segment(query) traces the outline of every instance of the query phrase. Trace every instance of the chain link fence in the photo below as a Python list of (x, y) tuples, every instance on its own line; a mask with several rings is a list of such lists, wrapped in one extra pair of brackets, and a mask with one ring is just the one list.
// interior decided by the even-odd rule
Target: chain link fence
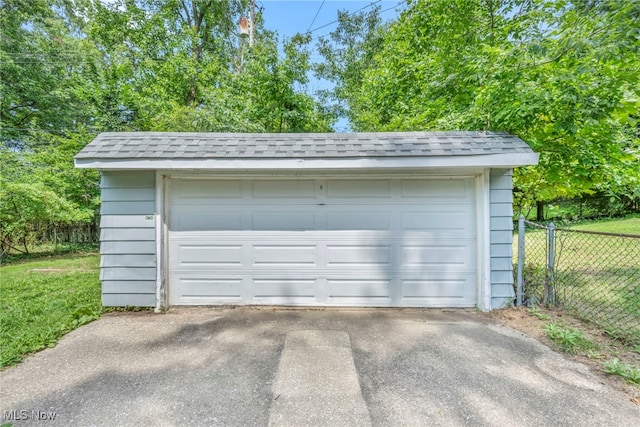
[(517, 303), (532, 306), (539, 304), (556, 306), (569, 310), (581, 318), (597, 325), (613, 336), (640, 346), (640, 236), (574, 230), (567, 228), (555, 228), (552, 223), (547, 226), (526, 221), (522, 217), (519, 222), (517, 274)]

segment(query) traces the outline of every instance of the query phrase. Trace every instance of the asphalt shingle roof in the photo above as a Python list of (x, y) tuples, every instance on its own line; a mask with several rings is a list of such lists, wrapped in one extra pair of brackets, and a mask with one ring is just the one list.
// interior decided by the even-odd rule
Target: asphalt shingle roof
[(324, 133), (320, 134), (306, 133), (259, 134), (241, 133), (190, 133), (135, 132), (131, 133), (101, 133), (77, 155), (75, 159), (102, 159), (106, 160), (145, 159), (266, 159), (293, 158), (303, 159), (336, 158), (422, 157), (449, 156), (469, 156), (499, 154), (533, 153), (529, 146), (517, 136), (502, 132), (392, 132), (370, 133)]

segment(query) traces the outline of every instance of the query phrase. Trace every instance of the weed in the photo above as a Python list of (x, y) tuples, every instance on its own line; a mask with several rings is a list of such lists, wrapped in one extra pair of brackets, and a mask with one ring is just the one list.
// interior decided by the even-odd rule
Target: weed
[(562, 351), (572, 354), (575, 354), (579, 351), (587, 352), (596, 350), (600, 347), (597, 343), (589, 339), (580, 331), (574, 328), (563, 328), (553, 323), (550, 323), (544, 327), (545, 334), (560, 347)]
[(539, 319), (545, 321), (550, 319), (550, 316), (539, 311), (536, 307), (533, 307), (529, 309), (529, 312)]
[(588, 350), (586, 354), (589, 359), (601, 359), (605, 358), (605, 355), (604, 355), (600, 352), (597, 350), (590, 349), (592, 350)]
[(620, 328), (608, 327), (604, 327), (604, 334), (624, 344), (628, 344), (633, 345), (633, 342), (639, 340), (638, 332), (632, 330), (624, 330)]
[(617, 375), (625, 379), (628, 383), (638, 385), (640, 386), (640, 371), (635, 367), (628, 364), (623, 363), (622, 364), (618, 358), (615, 358), (610, 361), (603, 363), (603, 372), (612, 375)]

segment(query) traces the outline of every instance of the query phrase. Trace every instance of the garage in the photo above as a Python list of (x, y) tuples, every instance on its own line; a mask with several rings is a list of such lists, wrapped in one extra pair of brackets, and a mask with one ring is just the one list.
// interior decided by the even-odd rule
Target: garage
[(512, 254), (513, 214), (513, 168), (537, 163), (538, 157), (522, 139), (503, 132), (408, 132), (297, 134), (118, 132), (100, 134), (75, 157), (76, 168), (94, 168), (101, 172), (101, 264), (102, 300), (104, 306), (148, 306), (160, 311), (175, 305), (252, 305), (372, 307), (472, 307), (489, 310), (511, 304), (514, 298)]
[(301, 305), (469, 307), (475, 305), (475, 210), (472, 178), (443, 179), (372, 178), (368, 179), (252, 179), (240, 180), (172, 179), (170, 184), (169, 259), (170, 305), (195, 304), (256, 304)]

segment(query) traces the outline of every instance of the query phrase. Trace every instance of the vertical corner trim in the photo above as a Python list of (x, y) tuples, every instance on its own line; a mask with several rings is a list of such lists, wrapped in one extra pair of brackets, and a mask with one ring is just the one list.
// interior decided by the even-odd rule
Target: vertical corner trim
[(155, 178), (155, 207), (156, 253), (156, 302), (154, 312), (161, 312), (166, 306), (164, 279), (165, 262), (164, 238), (165, 234), (164, 229), (164, 182), (163, 175), (158, 171), (156, 171)]
[(487, 311), (491, 310), (490, 251), (490, 169), (486, 169), (476, 177), (476, 192), (477, 244), (477, 286), (478, 290), (477, 295), (477, 308), (482, 311)]

